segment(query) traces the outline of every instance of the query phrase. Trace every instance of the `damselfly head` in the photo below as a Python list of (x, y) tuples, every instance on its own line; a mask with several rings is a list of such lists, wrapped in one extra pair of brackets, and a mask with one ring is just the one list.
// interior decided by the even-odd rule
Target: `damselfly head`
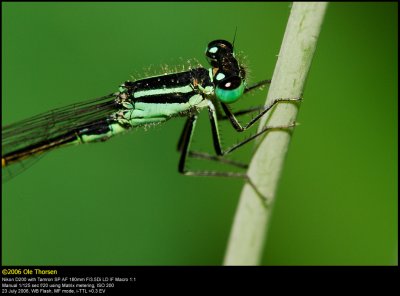
[(218, 99), (225, 103), (232, 103), (238, 100), (243, 94), (246, 86), (245, 79), (245, 72), (244, 68), (240, 66), (233, 52), (233, 45), (229, 42), (225, 40), (214, 40), (207, 45), (206, 52), (206, 56), (210, 64), (213, 68), (213, 82), (215, 86), (215, 94)]

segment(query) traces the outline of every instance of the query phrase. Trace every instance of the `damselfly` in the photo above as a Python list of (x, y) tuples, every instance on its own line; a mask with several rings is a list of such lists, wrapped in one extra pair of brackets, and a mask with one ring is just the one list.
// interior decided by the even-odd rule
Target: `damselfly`
[[(289, 128), (294, 124), (278, 127), (266, 127), (254, 135), (227, 149), (222, 148), (218, 125), (219, 120), (229, 120), (235, 130), (240, 133), (253, 125), (268, 111), (279, 102), (297, 101), (297, 98), (285, 98), (275, 99), (270, 105), (246, 109), (238, 112), (232, 112), (228, 105), (237, 101), (242, 95), (262, 86), (269, 84), (271, 80), (264, 80), (250, 86), (246, 84), (246, 72), (235, 57), (233, 44), (224, 40), (214, 40), (208, 44), (205, 53), (211, 68), (196, 67), (187, 71), (156, 76), (134, 81), (127, 81), (120, 86), (119, 91), (99, 98), (50, 111), (2, 128), (2, 156), (3, 180), (8, 179), (28, 166), (29, 161), (58, 147), (105, 141), (114, 136), (135, 128), (162, 123), (174, 117), (188, 117), (178, 143), (178, 150), (181, 154), (178, 169), (180, 173), (187, 175), (245, 177), (245, 173), (208, 171), (191, 171), (186, 168), (187, 157), (199, 158), (220, 161), (243, 168), (246, 166), (223, 157), (272, 128)], [(214, 147), (216, 155), (190, 151), (190, 145), (199, 111), (208, 109)], [(245, 125), (238, 122), (237, 116), (259, 111), (257, 115)]]

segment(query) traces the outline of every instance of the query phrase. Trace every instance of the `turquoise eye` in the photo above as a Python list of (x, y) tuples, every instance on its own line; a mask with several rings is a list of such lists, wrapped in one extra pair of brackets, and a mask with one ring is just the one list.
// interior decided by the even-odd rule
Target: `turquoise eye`
[(217, 85), (215, 92), (217, 98), (224, 103), (232, 103), (236, 101), (243, 95), (245, 88), (245, 83), (240, 77), (236, 76), (234, 76), (223, 81)]

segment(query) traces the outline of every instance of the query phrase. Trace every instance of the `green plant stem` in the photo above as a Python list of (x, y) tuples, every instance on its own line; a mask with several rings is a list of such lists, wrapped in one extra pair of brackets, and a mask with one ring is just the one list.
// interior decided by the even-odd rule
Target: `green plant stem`
[[(242, 191), (230, 236), (225, 256), (224, 265), (260, 265), (267, 233), (269, 221), (278, 183), (291, 135), (287, 130), (269, 131), (260, 143), (252, 159), (247, 173), (254, 186), (246, 183)], [(296, 98), (301, 97), (314, 52), (327, 5), (327, 2), (310, 2), (298, 3), (294, 2), (292, 7), (279, 55), (266, 101), (267, 105), (277, 98)], [(262, 118), (259, 130), (266, 125), (271, 126), (289, 125), (295, 121), (298, 109), (298, 104), (292, 103), (279, 103), (275, 109)], [(268, 200), (267, 207), (258, 193), (255, 191), (254, 187)]]

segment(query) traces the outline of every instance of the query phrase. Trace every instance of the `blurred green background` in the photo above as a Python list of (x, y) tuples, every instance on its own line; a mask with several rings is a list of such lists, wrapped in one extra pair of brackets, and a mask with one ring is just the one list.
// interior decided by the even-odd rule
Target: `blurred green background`
[[(328, 9), (307, 83), (298, 119), (301, 124), (295, 131), (288, 153), (280, 184), (262, 264), (267, 265), (394, 265), (398, 263), (397, 194), (398, 46), (398, 25), (397, 3), (331, 3)], [(2, 186), (2, 264), (8, 265), (221, 265), (243, 181), (235, 179), (194, 178), (178, 175), (177, 168), (179, 156), (175, 149), (185, 119), (176, 119), (156, 128), (135, 131), (104, 143), (61, 149), (50, 153), (29, 169)], [(271, 77), (290, 11), (290, 3), (2, 3), (2, 124), (8, 124), (48, 110), (113, 92), (132, 75), (138, 78), (148, 75), (148, 66), (171, 65), (171, 69), (194, 57), (207, 67), (203, 53), (208, 41), (221, 38), (231, 40), (237, 27), (236, 49), (245, 53), (251, 82)], [(202, 116), (194, 144), (211, 148), (211, 137), (206, 117)], [(265, 90), (240, 103), (248, 106), (264, 100)], [(224, 139), (227, 144), (237, 140), (233, 135)]]

